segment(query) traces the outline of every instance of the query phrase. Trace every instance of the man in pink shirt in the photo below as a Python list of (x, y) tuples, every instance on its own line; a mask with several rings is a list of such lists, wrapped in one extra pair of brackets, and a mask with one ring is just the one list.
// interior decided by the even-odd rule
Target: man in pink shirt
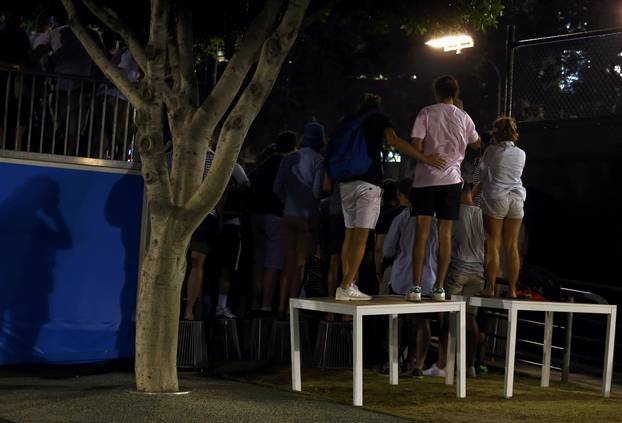
[(438, 220), (439, 245), (437, 278), (433, 296), (434, 300), (442, 301), (445, 299), (444, 282), (451, 256), (451, 240), (452, 222), (458, 219), (460, 198), (462, 183), (460, 167), (464, 157), (467, 146), (479, 150), (480, 141), (473, 122), (469, 115), (461, 109), (458, 80), (450, 76), (443, 76), (434, 82), (434, 93), (438, 102), (421, 110), (416, 118), (411, 135), (412, 141), (416, 149), (426, 155), (437, 154), (445, 160), (447, 164), (442, 170), (422, 163), (417, 164), (411, 193), (412, 215), (417, 216), (413, 257), (413, 287), (406, 293), (406, 299), (412, 301), (421, 301), (421, 280), (425, 257), (425, 248), (434, 215)]

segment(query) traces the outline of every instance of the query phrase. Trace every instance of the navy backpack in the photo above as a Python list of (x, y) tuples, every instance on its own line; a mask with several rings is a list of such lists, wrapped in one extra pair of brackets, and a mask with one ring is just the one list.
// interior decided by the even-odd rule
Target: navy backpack
[(368, 153), (367, 148), (364, 131), (362, 125), (363, 121), (374, 112), (371, 111), (360, 116), (343, 121), (334, 132), (328, 144), (326, 154), (326, 168), (329, 179), (334, 182), (348, 180), (364, 174), (368, 171), (373, 162)]

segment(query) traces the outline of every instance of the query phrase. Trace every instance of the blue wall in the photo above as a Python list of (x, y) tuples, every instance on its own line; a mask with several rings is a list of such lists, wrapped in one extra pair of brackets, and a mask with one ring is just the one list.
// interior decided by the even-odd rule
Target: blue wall
[(143, 183), (140, 175), (112, 173), (90, 170), (60, 168), (37, 165), (0, 163), (0, 364), (43, 362), (58, 363), (95, 361), (134, 356), (134, 322), (143, 196)]

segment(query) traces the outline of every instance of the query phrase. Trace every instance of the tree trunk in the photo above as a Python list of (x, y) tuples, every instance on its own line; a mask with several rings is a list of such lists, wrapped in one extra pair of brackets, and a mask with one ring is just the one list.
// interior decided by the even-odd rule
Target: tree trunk
[(139, 283), (136, 322), (136, 349), (135, 366), (137, 390), (143, 392), (166, 393), (179, 391), (176, 365), (181, 286), (185, 274), (187, 242), (183, 240), (182, 234), (177, 225), (170, 221), (175, 218), (161, 219), (152, 217), (151, 236), (148, 248), (142, 263)]

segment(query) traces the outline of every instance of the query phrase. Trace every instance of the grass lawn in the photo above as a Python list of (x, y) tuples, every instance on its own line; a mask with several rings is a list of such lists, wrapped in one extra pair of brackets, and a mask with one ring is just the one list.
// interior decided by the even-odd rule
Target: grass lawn
[[(608, 422), (622, 422), (622, 394), (613, 392), (611, 398), (605, 399), (600, 394), (600, 390), (574, 385), (551, 382), (551, 388), (540, 388), (538, 379), (516, 375), (514, 386), (514, 396), (511, 400), (503, 398), (503, 374), (492, 374), (467, 380), (467, 399), (456, 399), (455, 386), (444, 385), (444, 378), (401, 378), (398, 386), (389, 385), (388, 376), (379, 375), (370, 370), (365, 370), (363, 398), (365, 408), (406, 418), (417, 422), (442, 423), (476, 422), (480, 423), (519, 422), (560, 423), (578, 422), (585, 423)], [(352, 371), (332, 370), (302, 369), (302, 388), (304, 393), (332, 399), (341, 403), (352, 404)], [(291, 390), (291, 372), (289, 368), (279, 368), (256, 372), (245, 377), (247, 381), (286, 390)]]

